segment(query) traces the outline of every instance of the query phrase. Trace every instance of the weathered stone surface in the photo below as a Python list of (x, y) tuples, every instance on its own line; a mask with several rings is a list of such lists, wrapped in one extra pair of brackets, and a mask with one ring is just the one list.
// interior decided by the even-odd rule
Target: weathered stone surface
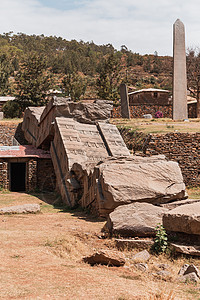
[(185, 271), (183, 275), (186, 275), (194, 272), (197, 276), (199, 279), (200, 277), (200, 272), (198, 268), (194, 265), (192, 264), (193, 265), (189, 265)]
[(198, 282), (200, 277), (200, 272), (198, 268), (194, 265), (193, 264), (191, 265), (186, 264), (182, 266), (178, 273), (179, 277), (179, 281), (184, 282)]
[(147, 203), (141, 203), (138, 202), (127, 205), (123, 205), (118, 207), (111, 213), (110, 212), (106, 225), (111, 234), (120, 234), (121, 236), (138, 237), (142, 237), (155, 236), (156, 230), (155, 232), (155, 228), (159, 222), (160, 224), (162, 220), (162, 216), (167, 210), (167, 209), (155, 206), (151, 204)]
[(200, 202), (197, 202), (197, 203), (182, 205), (176, 208), (171, 210), (163, 215), (163, 225), (167, 231), (183, 232), (189, 234), (191, 234), (200, 235)]
[(192, 282), (197, 283), (199, 282), (199, 278), (197, 277), (196, 273), (192, 272), (194, 273), (192, 273), (182, 276), (179, 277), (179, 281), (182, 282), (187, 283)]
[(173, 119), (175, 120), (182, 119), (186, 119), (188, 118), (187, 107), (187, 87), (186, 66), (186, 62), (185, 39), (185, 33), (184, 24), (178, 19), (177, 19), (173, 27), (173, 36), (174, 40), (173, 43)]
[(39, 129), (38, 125), (40, 121), (40, 118), (45, 108), (46, 107), (29, 107), (25, 109), (22, 127), (23, 132), (24, 130), (24, 135), (27, 141), (34, 146), (36, 146), (39, 135)]
[(111, 266), (123, 266), (125, 263), (125, 259), (122, 253), (119, 254), (118, 252), (110, 250), (100, 250), (102, 251), (95, 252), (93, 255), (86, 257), (83, 258), (83, 261), (90, 264), (91, 265), (99, 264)]
[(117, 248), (120, 249), (143, 249), (150, 248), (154, 243), (154, 241), (150, 239), (115, 239), (115, 243)]
[(172, 276), (171, 272), (170, 272), (166, 270), (161, 270), (157, 272), (156, 271), (156, 275), (157, 275), (165, 279), (166, 278), (168, 278)]
[(196, 203), (196, 202), (200, 202), (200, 199), (186, 199), (184, 200), (183, 198), (183, 200), (171, 202), (172, 203), (161, 204), (160, 206), (167, 208), (170, 210), (171, 210), (182, 205)]
[(121, 117), (124, 118), (130, 119), (129, 102), (129, 98), (126, 84), (122, 84), (120, 85), (120, 89), (121, 105)]
[(123, 140), (116, 126), (111, 124), (101, 123), (99, 121), (98, 126), (99, 132), (100, 132), (103, 138), (106, 147), (110, 156), (128, 156), (131, 154), (130, 153)]
[(185, 254), (195, 256), (200, 256), (200, 246), (194, 245), (190, 245), (174, 243), (171, 243), (172, 248), (173, 247), (176, 252)]
[(143, 272), (146, 272), (148, 269), (148, 265), (145, 263), (138, 263), (134, 265), (137, 269)]
[(139, 263), (143, 263), (149, 261), (150, 257), (151, 257), (148, 251), (146, 250), (142, 250), (144, 251), (139, 252), (133, 256), (132, 260)]
[(160, 264), (156, 264), (155, 266), (159, 269), (163, 270), (167, 270), (171, 268), (170, 267), (168, 264), (162, 263)]
[(104, 100), (96, 100), (92, 103), (76, 102), (69, 101), (69, 99), (68, 98), (60, 97), (56, 97), (54, 96), (49, 102), (44, 111), (41, 117), (41, 122), (47, 116), (52, 109), (54, 109), (54, 118), (57, 117), (61, 117), (72, 118), (77, 121), (81, 123), (90, 124), (94, 124), (99, 121), (104, 122), (102, 121), (108, 122), (110, 118), (111, 112), (113, 108), (113, 103), (112, 101)]
[(36, 213), (40, 212), (40, 205), (38, 204), (24, 204), (22, 205), (12, 206), (8, 207), (0, 208), (0, 214), (15, 214), (32, 213)]
[(167, 161), (163, 156), (156, 156), (145, 158), (136, 156), (134, 157), (117, 159), (113, 158), (108, 159), (103, 163), (97, 166), (98, 182), (97, 199), (101, 216), (102, 215), (107, 215), (114, 210), (117, 206), (131, 203), (132, 202), (148, 202), (154, 204), (159, 204), (169, 202), (173, 200), (179, 200), (185, 198), (185, 187), (180, 169), (177, 163), (171, 161)]
[(0, 112), (0, 119), (1, 121), (4, 117), (4, 113), (2, 112)]
[(178, 273), (178, 275), (183, 276), (185, 272), (189, 266), (189, 264), (184, 264), (181, 268)]

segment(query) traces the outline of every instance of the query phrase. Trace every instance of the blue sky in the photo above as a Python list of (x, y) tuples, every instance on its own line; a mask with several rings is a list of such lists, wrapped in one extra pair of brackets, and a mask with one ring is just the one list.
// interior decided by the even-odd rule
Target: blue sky
[(196, 46), (200, 46), (200, 19), (199, 15), (200, 7), (200, 0), (152, 0), (85, 0), (76, 0), (72, 1), (66, 0), (1, 0), (0, 18), (1, 22), (1, 33), (6, 32), (13, 31), (14, 33), (21, 32), (28, 34), (43, 34), (48, 36), (53, 35), (60, 36), (69, 40), (73, 39), (87, 41), (93, 41), (97, 44), (103, 44), (112, 43), (115, 48), (120, 49), (120, 45), (125, 45), (134, 52), (145, 54), (150, 54), (157, 50), (159, 55), (172, 55), (172, 25), (178, 17), (184, 22), (186, 29), (186, 47)]

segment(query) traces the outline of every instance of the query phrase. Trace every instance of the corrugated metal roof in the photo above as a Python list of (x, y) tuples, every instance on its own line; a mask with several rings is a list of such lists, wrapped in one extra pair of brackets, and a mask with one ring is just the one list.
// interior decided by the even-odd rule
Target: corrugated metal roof
[(0, 102), (2, 102), (13, 101), (15, 98), (16, 97), (6, 96), (0, 96)]
[(143, 92), (162, 92), (169, 93), (170, 91), (169, 90), (157, 89), (151, 88), (147, 88), (149, 89), (143, 89), (128, 93), (129, 95)]
[(31, 157), (40, 158), (51, 158), (50, 153), (49, 151), (41, 150), (43, 149), (38, 149), (30, 145), (21, 145), (19, 146), (0, 146), (0, 158), (12, 158), (10, 157), (17, 158)]

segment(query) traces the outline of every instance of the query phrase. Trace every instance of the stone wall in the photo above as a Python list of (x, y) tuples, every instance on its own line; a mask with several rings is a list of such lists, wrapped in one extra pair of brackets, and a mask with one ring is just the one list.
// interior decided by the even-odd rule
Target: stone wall
[(35, 159), (31, 159), (27, 164), (27, 191), (32, 191), (36, 189), (37, 185), (37, 160)]
[(173, 160), (179, 163), (183, 175), (184, 181), (187, 186), (200, 186), (200, 133), (191, 134), (187, 133), (169, 133), (167, 134), (152, 135), (151, 138), (146, 146), (146, 154), (149, 155), (164, 154), (168, 159)]
[(121, 134), (127, 146), (131, 152), (135, 153), (142, 156), (150, 156), (154, 155), (163, 154), (170, 160), (178, 162), (182, 171), (183, 176), (186, 186), (192, 186), (196, 187), (200, 185), (200, 133), (191, 134), (189, 133), (178, 133), (156, 134), (151, 135), (136, 131), (132, 131), (126, 128), (119, 128)]
[(12, 146), (13, 144), (13, 139), (14, 137), (17, 141), (17, 143), (25, 145), (27, 142), (24, 137), (23, 131), (21, 129), (21, 123), (12, 123), (12, 124), (8, 122), (2, 122), (0, 125), (0, 146)]
[[(136, 105), (134, 106), (130, 106), (129, 108), (130, 110), (130, 114), (131, 118), (142, 118), (144, 114), (151, 114), (154, 118), (154, 116), (157, 111), (161, 111), (163, 113), (163, 117), (166, 118), (172, 118), (172, 106), (170, 105), (166, 106), (150, 105)], [(113, 108), (112, 115), (113, 118), (121, 118), (121, 107), (119, 106)]]
[[(150, 114), (154, 117), (156, 112), (159, 111), (163, 113), (163, 117), (166, 118), (172, 118), (172, 105), (161, 106), (157, 105), (135, 105), (129, 107), (130, 109), (130, 114), (131, 118), (142, 118), (144, 114)], [(188, 117), (191, 118), (196, 118), (196, 103), (195, 103), (188, 105)], [(112, 115), (113, 118), (121, 118), (121, 107), (119, 106), (113, 108)]]
[(40, 159), (39, 161), (38, 159), (37, 172), (37, 186), (39, 190), (46, 191), (54, 191), (56, 188), (56, 178), (53, 166), (52, 161), (51, 159)]
[(1, 158), (0, 163), (0, 188), (7, 189), (9, 189), (9, 176), (8, 163), (4, 161)]

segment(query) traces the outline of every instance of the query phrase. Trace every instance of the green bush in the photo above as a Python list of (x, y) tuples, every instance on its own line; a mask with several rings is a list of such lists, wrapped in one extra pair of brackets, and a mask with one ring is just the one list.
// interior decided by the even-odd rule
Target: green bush
[(3, 106), (2, 110), (4, 114), (5, 119), (6, 118), (16, 118), (21, 117), (21, 112), (22, 114), (20, 106), (16, 101), (7, 101)]
[(164, 253), (167, 251), (168, 247), (168, 240), (166, 231), (164, 227), (160, 224), (159, 223), (156, 227), (156, 236), (154, 242), (153, 249), (157, 254)]

